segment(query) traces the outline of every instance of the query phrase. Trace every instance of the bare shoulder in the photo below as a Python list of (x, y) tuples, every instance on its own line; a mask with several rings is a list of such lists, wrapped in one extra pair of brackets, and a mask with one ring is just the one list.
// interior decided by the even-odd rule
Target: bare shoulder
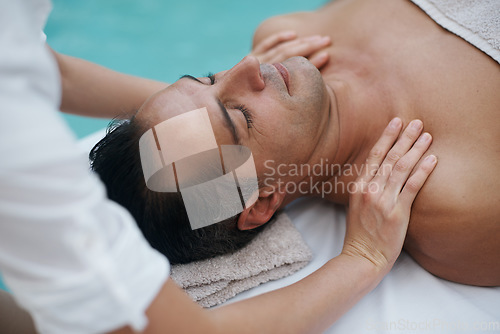
[(469, 148), (450, 150), (450, 143), (447, 150), (441, 150), (441, 154), (435, 152), (439, 157), (439, 165), (417, 198), (414, 204), (405, 247), (411, 256), (424, 268), (435, 275), (445, 279), (465, 284), (485, 286), (500, 286), (500, 268), (498, 264), (500, 257), (500, 198), (497, 191), (500, 186), (500, 179), (497, 174), (500, 167), (500, 158), (492, 153), (496, 150), (483, 151), (477, 148), (475, 153)]

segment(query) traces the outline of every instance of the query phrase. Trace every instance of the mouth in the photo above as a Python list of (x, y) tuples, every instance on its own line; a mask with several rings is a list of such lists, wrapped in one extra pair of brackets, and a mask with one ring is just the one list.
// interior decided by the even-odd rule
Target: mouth
[(283, 79), (285, 85), (289, 95), (290, 95), (289, 84), (289, 73), (285, 66), (280, 63), (275, 63), (273, 64), (272, 64), (277, 70)]

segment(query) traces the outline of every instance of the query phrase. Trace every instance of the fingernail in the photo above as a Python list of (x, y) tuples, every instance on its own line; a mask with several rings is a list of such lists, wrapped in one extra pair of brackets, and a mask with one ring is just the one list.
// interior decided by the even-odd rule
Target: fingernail
[(436, 156), (432, 155), (430, 155), (425, 158), (425, 162), (428, 162), (432, 164), (436, 163), (437, 159)]
[(418, 130), (422, 127), (422, 122), (418, 120), (415, 120), (410, 123), (412, 123), (411, 125), (413, 129)]
[(401, 120), (399, 118), (395, 118), (391, 120), (390, 124), (389, 124), (391, 128), (395, 129), (399, 127), (400, 125)]
[(427, 142), (429, 141), (431, 137), (429, 133), (424, 133), (421, 137), (420, 135), (419, 141), (423, 143)]

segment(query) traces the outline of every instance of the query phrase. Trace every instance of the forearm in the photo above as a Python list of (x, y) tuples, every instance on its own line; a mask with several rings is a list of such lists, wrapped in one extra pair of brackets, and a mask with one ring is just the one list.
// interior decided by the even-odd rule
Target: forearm
[(128, 117), (140, 107), (148, 97), (159, 90), (168, 87), (166, 83), (132, 76), (117, 72), (84, 60), (53, 52), (58, 64), (61, 75), (62, 89), (62, 101), (60, 109), (64, 112), (91, 117), (112, 118), (116, 117), (123, 118)]
[(330, 261), (317, 271), (300, 281), (290, 286), (247, 300), (213, 310), (214, 316), (220, 333), (231, 332), (225, 328), (238, 328), (238, 332), (245, 333), (301, 333), (322, 332), (336, 321), (366, 294), (374, 288), (383, 277), (383, 273), (370, 263), (363, 259), (357, 259), (344, 255), (340, 255)]
[[(322, 332), (337, 320), (359, 300), (378, 284), (387, 270), (380, 270), (367, 260), (341, 255), (330, 261), (317, 271), (300, 281), (290, 286), (239, 302), (210, 310), (204, 310), (189, 299), (185, 293), (169, 279), (148, 310), (149, 325), (144, 333), (148, 334), (169, 332), (176, 333), (194, 333), (201, 332), (208, 333), (299, 333)], [(130, 329), (124, 328), (112, 333), (131, 333)]]

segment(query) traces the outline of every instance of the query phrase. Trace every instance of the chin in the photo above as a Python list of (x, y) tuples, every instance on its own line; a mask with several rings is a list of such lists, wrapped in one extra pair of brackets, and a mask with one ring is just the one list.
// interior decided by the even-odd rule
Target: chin
[(289, 68), (295, 71), (298, 71), (310, 74), (314, 73), (320, 76), (321, 76), (320, 72), (319, 71), (307, 58), (299, 56), (294, 56), (296, 57), (289, 58), (283, 62), (281, 63), (284, 65), (288, 68)]
[[(293, 96), (298, 99), (307, 99), (307, 103), (309, 107), (313, 107), (313, 105), (319, 104), (324, 100), (327, 93), (323, 78), (320, 72), (313, 64), (303, 57), (292, 57), (283, 62), (282, 64), (287, 67), (294, 81), (296, 94)], [(320, 109), (320, 105), (316, 106)]]
[(292, 77), (294, 75), (299, 76), (295, 78), (306, 84), (310, 87), (317, 89), (320, 85), (324, 86), (323, 78), (319, 70), (306, 58), (297, 56), (288, 59), (282, 63), (291, 73)]

